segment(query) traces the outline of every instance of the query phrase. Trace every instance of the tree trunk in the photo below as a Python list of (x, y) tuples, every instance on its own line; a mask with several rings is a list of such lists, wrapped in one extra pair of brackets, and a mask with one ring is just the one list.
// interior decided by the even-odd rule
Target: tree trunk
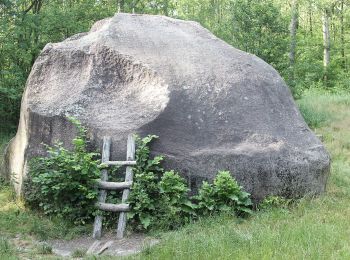
[(313, 36), (313, 26), (312, 11), (312, 3), (310, 3), (309, 6), (308, 10), (309, 26), (309, 31), (311, 36)]
[(323, 60), (324, 72), (325, 70), (324, 78), (325, 82), (327, 79), (327, 70), (329, 66), (330, 62), (330, 43), (329, 24), (329, 12), (326, 8), (323, 12), (322, 18), (323, 36), (324, 54)]
[(117, 0), (117, 8), (118, 12), (125, 12), (125, 0)]
[(342, 65), (343, 69), (346, 69), (346, 64), (345, 47), (345, 40), (344, 23), (344, 0), (341, 1), (341, 6), (340, 23), (340, 27), (341, 33), (340, 37), (341, 43), (341, 49)]
[(169, 0), (164, 0), (163, 3), (163, 12), (165, 16), (168, 16), (169, 15), (168, 8), (169, 4)]
[(40, 50), (39, 49), (39, 45), (40, 29), (39, 31), (40, 25), (40, 12), (42, 7), (43, 1), (44, 0), (37, 0), (34, 2), (33, 13), (35, 15), (34, 24), (34, 28), (32, 29), (33, 41), (32, 50), (32, 54), (31, 65), (33, 65), (38, 54)]
[(289, 59), (291, 69), (293, 67), (295, 63), (296, 49), (296, 35), (298, 24), (298, 0), (292, 0), (292, 12), (290, 26), (290, 46)]

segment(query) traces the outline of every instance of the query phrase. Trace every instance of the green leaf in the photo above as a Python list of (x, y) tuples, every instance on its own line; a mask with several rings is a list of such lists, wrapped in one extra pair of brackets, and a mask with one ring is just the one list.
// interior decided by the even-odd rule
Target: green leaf
[(148, 228), (151, 223), (151, 219), (150, 216), (141, 216), (140, 218), (142, 226), (146, 229)]
[(238, 201), (239, 199), (237, 195), (233, 194), (232, 194), (228, 196), (230, 200), (231, 199), (233, 201)]

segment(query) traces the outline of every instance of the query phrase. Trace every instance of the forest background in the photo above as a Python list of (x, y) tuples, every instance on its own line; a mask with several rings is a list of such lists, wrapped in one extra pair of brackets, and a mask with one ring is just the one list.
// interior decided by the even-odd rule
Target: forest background
[(306, 89), (317, 88), (332, 92), (350, 91), (349, 71), (350, 39), (350, 0), (147, 0), (0, 0), (0, 134), (12, 133), (17, 128), (21, 98), (27, 77), (36, 58), (45, 45), (50, 42), (59, 42), (76, 33), (87, 31), (95, 21), (111, 16), (118, 12), (159, 14), (181, 19), (198, 21), (217, 36), (235, 47), (258, 56), (275, 67), (284, 78), (295, 98), (300, 98)]

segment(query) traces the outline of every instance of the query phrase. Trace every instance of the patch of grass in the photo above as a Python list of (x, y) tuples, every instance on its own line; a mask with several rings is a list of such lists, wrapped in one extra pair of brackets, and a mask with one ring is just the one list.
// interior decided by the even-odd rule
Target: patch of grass
[(344, 211), (340, 212), (334, 207), (335, 201), (324, 197), (302, 203), (290, 210), (282, 209), (273, 209), (267, 212), (258, 212), (251, 220), (240, 222), (231, 217), (223, 216), (207, 219), (189, 226), (179, 231), (164, 235), (162, 244), (141, 254), (140, 259), (174, 259), (174, 255), (178, 259), (306, 259), (333, 259), (350, 257), (349, 232), (348, 222), (350, 211), (343, 206)]
[(81, 258), (85, 256), (86, 254), (86, 250), (82, 249), (77, 249), (72, 253), (72, 257), (75, 258)]
[(0, 234), (6, 234), (9, 236), (13, 236), (17, 234), (34, 236), (34, 238), (41, 240), (64, 238), (70, 239), (86, 233), (90, 232), (91, 226), (75, 226), (67, 224), (63, 219), (55, 218), (48, 218), (25, 208), (22, 201), (15, 199), (14, 193), (10, 187), (6, 186), (0, 186)]
[(7, 238), (1, 237), (0, 240), (0, 259), (9, 259), (7, 260), (15, 259), (19, 259), (16, 257), (15, 250), (8, 240)]
[(37, 246), (37, 253), (40, 254), (46, 255), (54, 253), (53, 252), (52, 246), (46, 243), (43, 243)]
[(313, 129), (316, 128), (320, 127), (329, 121), (331, 117), (331, 114), (326, 111), (322, 110), (318, 110), (301, 101), (299, 101), (299, 109), (302, 115), (309, 127)]
[(310, 90), (305, 92), (304, 96), (299, 100), (297, 102), (301, 113), (310, 128), (320, 128), (331, 125), (340, 120), (342, 120), (349, 115), (350, 115), (350, 111), (348, 107), (350, 104), (350, 93), (340, 93), (336, 94), (328, 93), (323, 93), (318, 90)]
[(313, 129), (318, 128), (326, 124), (332, 120), (332, 115), (330, 111), (328, 111), (324, 104), (320, 103), (319, 96), (318, 96), (313, 93), (307, 93), (303, 98), (297, 101), (298, 106), (301, 113), (306, 122), (309, 126), (309, 127)]
[[(48, 244), (44, 243), (38, 246), (33, 245), (33, 239), (41, 241), (45, 241), (49, 239), (71, 239), (91, 232), (92, 228), (91, 226), (75, 226), (67, 224), (64, 219), (54, 218), (49, 218), (27, 209), (23, 205), (22, 201), (15, 199), (13, 190), (8, 186), (4, 185), (0, 185), (0, 237), (6, 237), (8, 240), (0, 240), (0, 259), (50, 259), (62, 259), (52, 255), (52, 249)], [(17, 241), (18, 237), (25, 245), (26, 251), (15, 251), (13, 245), (11, 248), (11, 241)]]

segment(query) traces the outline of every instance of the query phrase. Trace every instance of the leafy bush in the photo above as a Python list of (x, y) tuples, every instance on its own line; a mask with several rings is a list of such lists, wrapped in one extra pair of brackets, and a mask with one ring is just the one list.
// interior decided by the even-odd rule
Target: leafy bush
[(136, 158), (137, 164), (134, 168), (134, 181), (131, 193), (129, 198), (129, 202), (132, 210), (128, 215), (129, 218), (134, 225), (136, 229), (148, 229), (153, 224), (157, 222), (157, 208), (159, 195), (158, 184), (163, 169), (160, 165), (163, 159), (162, 155), (151, 158), (149, 144), (154, 139), (158, 136), (150, 135), (142, 139), (140, 137), (136, 137), (136, 142), (137, 146), (136, 153)]
[(287, 208), (292, 202), (292, 200), (291, 199), (287, 199), (279, 196), (277, 196), (272, 195), (267, 197), (258, 205), (258, 208), (261, 210), (265, 210), (273, 208)]
[(204, 182), (199, 190), (199, 195), (194, 197), (198, 204), (197, 210), (199, 215), (204, 215), (221, 212), (235, 212), (239, 215), (249, 214), (252, 213), (251, 208), (252, 204), (249, 193), (242, 191), (242, 187), (238, 185), (237, 181), (232, 177), (229, 171), (219, 171), (213, 183)]
[(77, 127), (78, 131), (77, 137), (73, 139), (74, 150), (70, 151), (64, 148), (61, 143), (57, 143), (52, 147), (46, 145), (48, 156), (36, 158), (31, 161), (28, 178), (25, 184), (25, 195), (26, 203), (32, 208), (39, 208), (47, 215), (51, 215), (63, 217), (75, 223), (83, 223), (91, 219), (95, 210), (94, 205), (98, 194), (96, 188), (95, 182), (100, 175), (100, 160), (96, 159), (99, 153), (92, 153), (87, 151), (87, 147), (86, 129), (78, 121), (71, 118), (71, 122)]
[(134, 169), (135, 177), (129, 201), (131, 207), (131, 211), (128, 215), (136, 229), (148, 229), (153, 228), (174, 229), (189, 221), (191, 214), (194, 214), (194, 207), (188, 197), (188, 190), (185, 180), (177, 173), (173, 171), (166, 171), (160, 166), (163, 160), (162, 156), (151, 157), (149, 145), (157, 136), (150, 135), (142, 139), (137, 136), (136, 141), (137, 145), (136, 156), (137, 165)]
[(130, 203), (132, 207), (129, 217), (138, 229), (148, 229), (152, 228), (173, 229), (177, 228), (190, 220), (190, 215), (194, 213), (193, 206), (188, 197), (188, 188), (187, 188), (183, 178), (173, 171), (167, 171), (162, 176), (158, 176), (151, 172), (144, 174), (138, 174), (134, 183), (130, 199)]
[(195, 210), (196, 206), (191, 202), (188, 196), (188, 192), (189, 190), (184, 179), (178, 174), (173, 171), (166, 171), (162, 177), (158, 185), (160, 196), (159, 204), (160, 208), (159, 212), (161, 219), (161, 224), (163, 228), (168, 229), (174, 229), (180, 226), (185, 223), (188, 223), (195, 215)]

